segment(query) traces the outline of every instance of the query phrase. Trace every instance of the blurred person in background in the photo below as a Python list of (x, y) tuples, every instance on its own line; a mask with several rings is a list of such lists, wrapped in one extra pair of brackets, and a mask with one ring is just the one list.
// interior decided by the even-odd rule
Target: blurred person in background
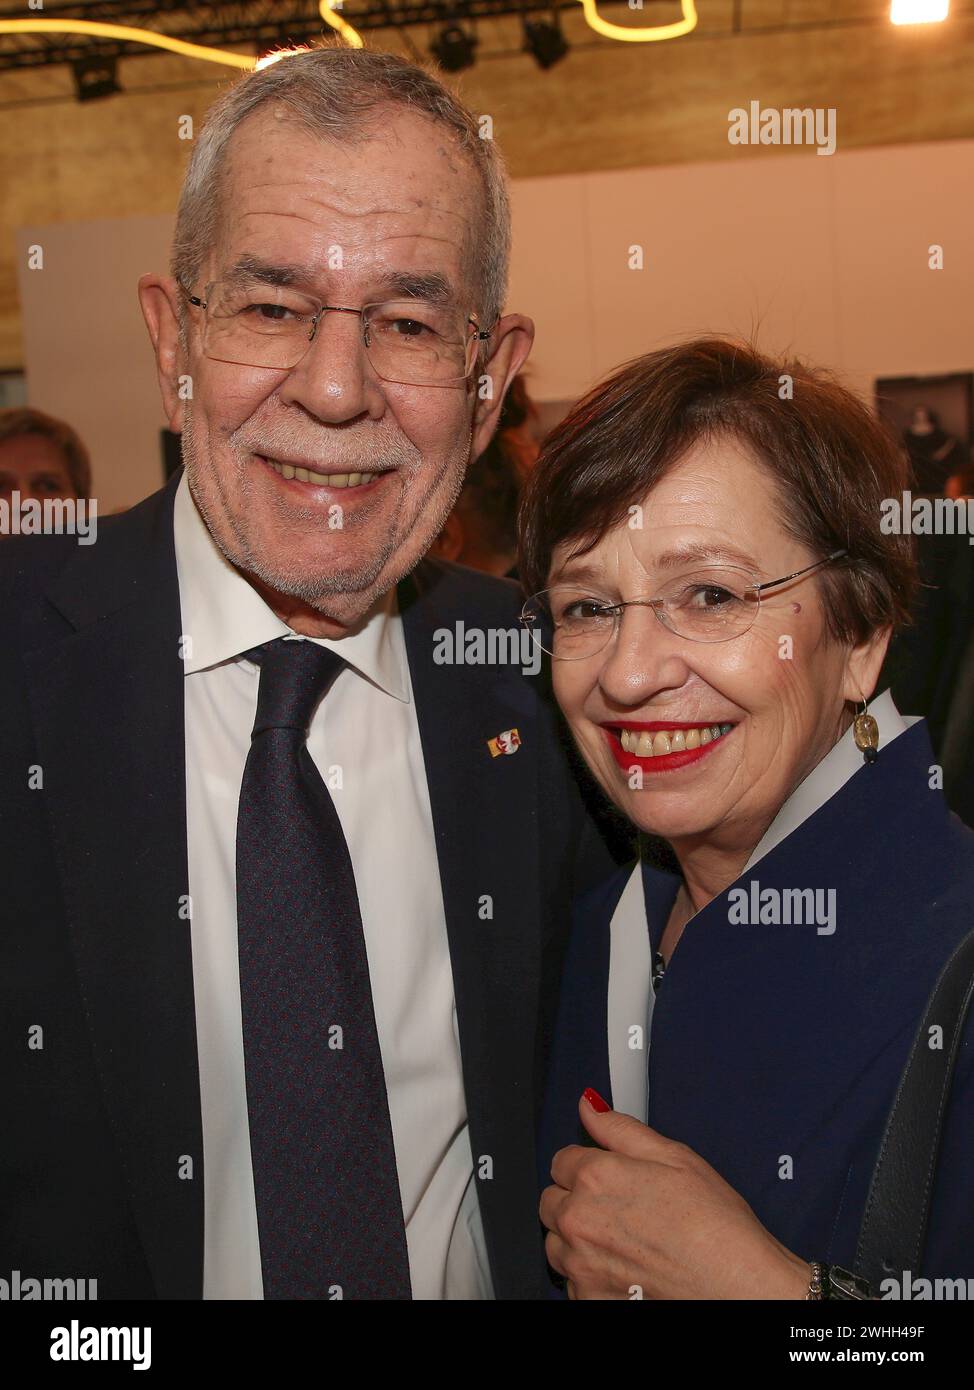
[(943, 495), (956, 476), (964, 472), (964, 452), (959, 442), (942, 429), (938, 415), (926, 404), (917, 404), (913, 409), (911, 421), (902, 435), (913, 469), (913, 490), (928, 495)]
[(75, 430), (67, 423), (31, 406), (0, 410), (0, 497), (10, 502), (16, 492), (22, 503), (29, 500), (41, 502), (56, 498), (88, 500), (91, 492), (91, 466), (88, 450)]
[(527, 427), (537, 412), (528, 394), (523, 374), (519, 374), (510, 388), (502, 409), (497, 433), (484, 451), (469, 467), (460, 497), (432, 548), (432, 553), (451, 561), (491, 574), (516, 579), (516, 517), (523, 485), (537, 456), (538, 446)]

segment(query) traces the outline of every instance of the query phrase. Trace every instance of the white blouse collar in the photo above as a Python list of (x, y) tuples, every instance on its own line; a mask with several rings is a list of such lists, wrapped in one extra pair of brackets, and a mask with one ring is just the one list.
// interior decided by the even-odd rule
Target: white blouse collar
[[(780, 843), (832, 797), (844, 784), (865, 765), (862, 754), (855, 744), (852, 726), (798, 786), (782, 806), (744, 867), (744, 873)], [(880, 756), (884, 747), (920, 718), (901, 716), (895, 706), (890, 691), (886, 690), (871, 702), (868, 709), (878, 723)]]

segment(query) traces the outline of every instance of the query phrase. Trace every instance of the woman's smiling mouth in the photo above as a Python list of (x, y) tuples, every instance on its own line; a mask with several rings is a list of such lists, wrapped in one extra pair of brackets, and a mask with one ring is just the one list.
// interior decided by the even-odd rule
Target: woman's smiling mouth
[(730, 722), (705, 723), (613, 721), (602, 725), (611, 750), (620, 768), (628, 774), (635, 767), (644, 771), (659, 772), (674, 770), (698, 761), (725, 739), (736, 725)]

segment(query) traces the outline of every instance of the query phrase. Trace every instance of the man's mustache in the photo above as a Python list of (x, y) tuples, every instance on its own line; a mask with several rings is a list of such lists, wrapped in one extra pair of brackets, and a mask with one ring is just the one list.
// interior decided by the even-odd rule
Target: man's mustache
[(420, 460), (419, 452), (393, 444), (378, 448), (373, 444), (364, 444), (351, 450), (346, 440), (336, 447), (338, 441), (329, 440), (325, 443), (320, 439), (304, 442), (290, 437), (285, 439), (233, 440), (234, 446), (239, 454), (250, 453), (279, 462), (310, 469), (320, 473), (336, 474), (347, 473), (376, 473), (405, 467)]

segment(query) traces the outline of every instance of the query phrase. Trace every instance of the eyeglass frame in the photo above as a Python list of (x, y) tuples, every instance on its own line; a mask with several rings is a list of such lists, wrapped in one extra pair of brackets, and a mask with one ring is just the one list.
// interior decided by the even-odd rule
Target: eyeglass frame
[[(603, 645), (581, 657), (558, 656), (553, 652), (546, 653), (556, 660), (585, 660), (602, 652), (612, 639), (617, 635), (623, 610), (629, 607), (650, 607), (665, 630), (682, 639), (705, 645), (715, 645), (720, 642), (734, 640), (750, 631), (756, 621), (763, 591), (776, 587), (821, 568), (849, 553), (846, 549), (838, 549), (822, 559), (797, 571), (772, 581), (766, 581), (748, 586), (748, 591), (756, 594), (758, 600), (754, 615), (747, 628), (728, 637), (709, 640), (689, 637), (671, 627), (661, 615), (660, 609), (665, 607), (665, 600), (660, 598), (624, 600), (606, 605), (605, 611), (613, 617), (614, 622), (613, 631)], [(528, 631), (528, 623), (535, 620), (525, 616), (524, 608), (540, 595), (536, 594), (525, 600), (519, 620)], [(550, 593), (556, 588), (572, 588), (572, 585), (556, 585), (539, 593)]]
[[(319, 322), (325, 311), (345, 312), (359, 315), (362, 322), (362, 346), (368, 357), (370, 347), (365, 340), (369, 322), (363, 317), (369, 309), (380, 307), (387, 303), (409, 303), (409, 296), (401, 300), (392, 299), (372, 302), (357, 309), (347, 306), (328, 305), (321, 302), (312, 320), (312, 327), (306, 347), (297, 361), (289, 368), (260, 367), (257, 363), (231, 363), (229, 359), (215, 358), (210, 360), (225, 361), (232, 365), (252, 366), (262, 370), (293, 371), (303, 360), (315, 339)], [(476, 354), (471, 368), (461, 377), (440, 382), (416, 383), (403, 382), (383, 376), (375, 369), (370, 356), (369, 362), (379, 379), (397, 384), (447, 388), (458, 385), (469, 380), (475, 370)], [(194, 295), (180, 280), (176, 282), (191, 305), (201, 308), (205, 315), (213, 288), (223, 282), (219, 279), (209, 282), (204, 288), (202, 297)], [(476, 352), (480, 352), (479, 343), (490, 339), (499, 319), (488, 330), (483, 330), (476, 315), (466, 315), (465, 323), (473, 325), (477, 331), (471, 338), (479, 344)], [(303, 295), (313, 303), (320, 303), (314, 296)]]

